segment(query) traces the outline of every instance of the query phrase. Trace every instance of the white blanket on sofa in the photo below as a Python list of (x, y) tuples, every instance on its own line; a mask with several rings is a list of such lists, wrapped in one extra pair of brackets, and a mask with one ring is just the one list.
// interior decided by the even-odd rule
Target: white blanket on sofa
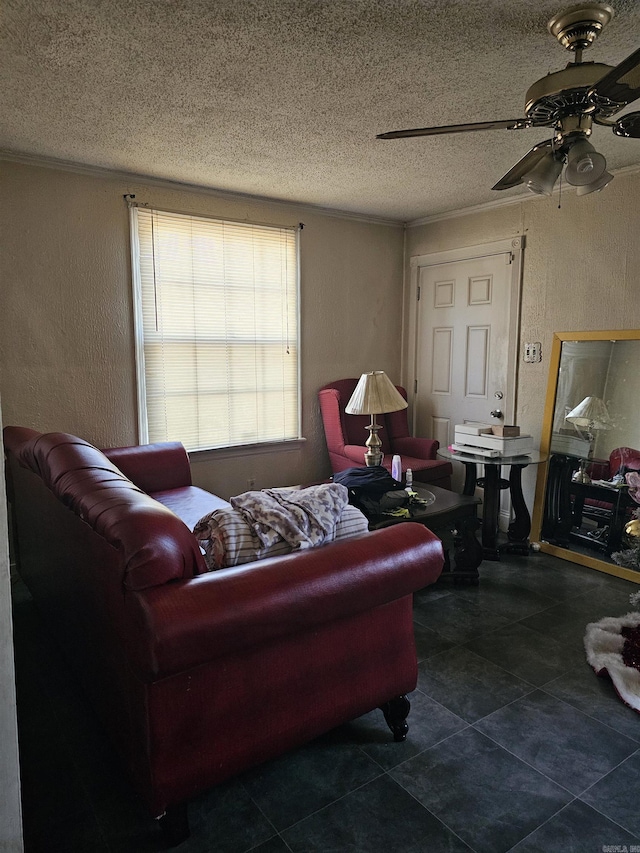
[(306, 549), (335, 539), (336, 526), (348, 501), (348, 490), (340, 484), (332, 483), (300, 489), (270, 489), (246, 492), (230, 499), (231, 506), (240, 512), (253, 529), (264, 546), (269, 547), (282, 538), (293, 549)]

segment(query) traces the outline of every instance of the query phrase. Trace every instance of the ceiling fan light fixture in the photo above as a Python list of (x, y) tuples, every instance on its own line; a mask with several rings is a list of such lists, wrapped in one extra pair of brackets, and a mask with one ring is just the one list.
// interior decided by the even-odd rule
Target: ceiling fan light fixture
[(583, 138), (573, 144), (567, 156), (567, 165), (565, 176), (567, 182), (575, 186), (581, 186), (590, 185), (599, 180), (606, 170), (606, 159), (602, 154), (598, 153), (590, 142)]
[(563, 166), (563, 160), (558, 158), (551, 152), (549, 152), (537, 162), (530, 172), (526, 173), (523, 177), (523, 182), (530, 191), (534, 193), (549, 196), (552, 194), (554, 185), (562, 170)]
[(614, 176), (612, 174), (605, 170), (603, 174), (595, 181), (589, 184), (578, 186), (576, 190), (576, 195), (581, 196), (595, 192), (601, 191), (605, 187), (612, 181)]
[(582, 52), (591, 46), (614, 16), (612, 5), (598, 0), (583, 0), (555, 16), (548, 22), (548, 30), (565, 47), (574, 54), (574, 60), (562, 70), (548, 73), (530, 86), (526, 93), (523, 118), (414, 128), (378, 134), (378, 139), (395, 139), (500, 129), (513, 130), (548, 127), (554, 130), (553, 138), (536, 144), (505, 173), (491, 189), (497, 191), (510, 190), (524, 183), (531, 192), (550, 196), (566, 162), (565, 178), (582, 195), (602, 189), (613, 178), (606, 170), (606, 159), (588, 141), (594, 125), (606, 126), (618, 137), (640, 139), (640, 111), (629, 112), (612, 122), (612, 117), (640, 98), (640, 47), (615, 66), (599, 62), (583, 61)]

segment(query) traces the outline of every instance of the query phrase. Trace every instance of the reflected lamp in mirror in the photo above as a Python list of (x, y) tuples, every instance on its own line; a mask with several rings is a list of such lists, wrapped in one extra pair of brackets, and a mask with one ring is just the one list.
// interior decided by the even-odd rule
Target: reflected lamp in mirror
[(377, 466), (382, 463), (383, 455), (381, 451), (382, 441), (378, 435), (381, 425), (376, 422), (375, 415), (396, 411), (407, 408), (408, 404), (388, 377), (384, 371), (374, 371), (362, 375), (345, 409), (345, 413), (357, 415), (370, 415), (371, 421), (368, 427), (370, 434), (365, 444), (366, 448), (364, 459), (367, 467)]
[[(605, 404), (602, 399), (595, 396), (586, 396), (581, 402), (566, 415), (565, 420), (573, 424), (579, 433), (589, 440), (589, 458), (593, 452), (593, 444), (596, 430), (609, 430), (613, 425)], [(592, 482), (586, 471), (586, 460), (582, 459), (579, 471), (574, 476), (574, 481), (584, 483)]]

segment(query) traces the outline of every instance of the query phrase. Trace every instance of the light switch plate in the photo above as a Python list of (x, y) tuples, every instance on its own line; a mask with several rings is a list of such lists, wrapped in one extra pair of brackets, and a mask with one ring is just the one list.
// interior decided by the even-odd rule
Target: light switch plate
[(528, 342), (524, 344), (524, 362), (529, 363), (538, 363), (542, 361), (541, 342)]

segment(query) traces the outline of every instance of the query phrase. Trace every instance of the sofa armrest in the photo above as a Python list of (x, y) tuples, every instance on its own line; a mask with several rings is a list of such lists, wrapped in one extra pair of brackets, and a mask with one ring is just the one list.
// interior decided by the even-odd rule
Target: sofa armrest
[(149, 494), (192, 485), (191, 472), (189, 458), (183, 445), (179, 442), (164, 442), (154, 444), (106, 449), (101, 452), (129, 479), (143, 491)]
[(420, 459), (433, 460), (437, 459), (437, 452), (440, 443), (436, 440), (423, 438), (408, 437), (395, 438), (393, 446), (394, 453), (401, 455), (405, 455)]
[(131, 608), (132, 632), (128, 646), (134, 669), (142, 680), (151, 681), (185, 671), (230, 653), (261, 644), (388, 603), (433, 583), (441, 573), (443, 562), (442, 543), (431, 531), (419, 524), (409, 522), (302, 552), (297, 552), (232, 569), (220, 570), (185, 581), (176, 582), (131, 594), (126, 607)]

